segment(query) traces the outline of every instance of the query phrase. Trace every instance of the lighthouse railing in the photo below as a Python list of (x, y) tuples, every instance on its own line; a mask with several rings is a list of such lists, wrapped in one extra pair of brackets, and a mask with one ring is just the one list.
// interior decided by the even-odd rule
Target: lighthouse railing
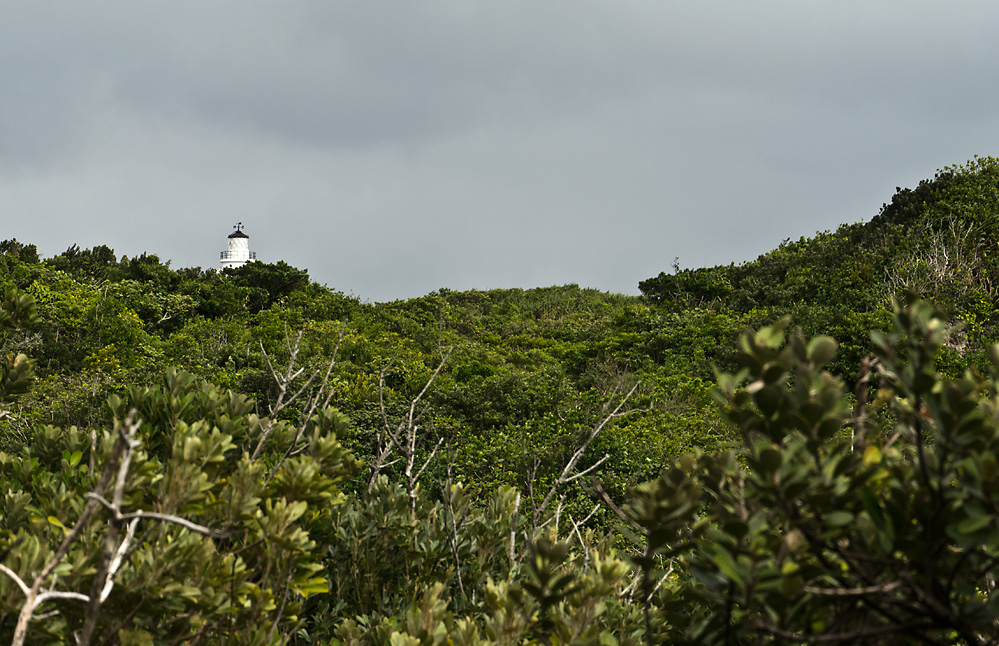
[(252, 251), (246, 252), (240, 252), (222, 251), (220, 254), (220, 260), (256, 260), (256, 253)]

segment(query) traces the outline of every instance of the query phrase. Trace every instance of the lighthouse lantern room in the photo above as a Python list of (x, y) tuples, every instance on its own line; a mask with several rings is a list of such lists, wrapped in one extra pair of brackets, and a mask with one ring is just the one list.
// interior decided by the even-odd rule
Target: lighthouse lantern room
[(256, 253), (249, 250), (249, 236), (243, 232), (243, 225), (241, 221), (232, 227), (236, 230), (228, 236), (228, 249), (220, 253), (220, 263), (222, 269), (229, 268), (236, 268), (241, 267), (247, 263), (256, 260)]

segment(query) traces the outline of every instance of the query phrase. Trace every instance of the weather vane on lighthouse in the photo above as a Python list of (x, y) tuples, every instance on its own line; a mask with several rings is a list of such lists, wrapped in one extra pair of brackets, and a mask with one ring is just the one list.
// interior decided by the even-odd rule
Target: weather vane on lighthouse
[(232, 227), (236, 230), (228, 236), (228, 249), (220, 253), (220, 262), (222, 269), (229, 268), (236, 268), (241, 267), (247, 263), (256, 260), (256, 253), (249, 250), (249, 236), (242, 232), (244, 226), (241, 221)]

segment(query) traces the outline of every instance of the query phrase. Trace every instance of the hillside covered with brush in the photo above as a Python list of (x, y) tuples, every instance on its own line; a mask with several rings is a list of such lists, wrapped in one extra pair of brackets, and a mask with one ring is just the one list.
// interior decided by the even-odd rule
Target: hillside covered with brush
[[(96, 643), (282, 643), (553, 643), (724, 643), (850, 635), (857, 644), (904, 635), (932, 635), (935, 643), (972, 643), (997, 625), (967, 609), (990, 588), (999, 548), (983, 537), (999, 524), (989, 453), (997, 442), (991, 371), (999, 332), (999, 159), (979, 158), (896, 193), (873, 219), (791, 242), (744, 264), (668, 271), (640, 282), (641, 296), (614, 295), (576, 286), (438, 293), (375, 305), (311, 281), (307, 272), (284, 263), (252, 263), (235, 270), (174, 269), (154, 254), (127, 258), (102, 245), (41, 259), (32, 243), (0, 242), (5, 406), (0, 420), (0, 555), (0, 638), (12, 639), (26, 625), (29, 644), (72, 632)], [(920, 601), (910, 570), (948, 554), (968, 573), (968, 585), (949, 583)], [(865, 614), (849, 603), (829, 603), (821, 588), (897, 600), (888, 610)], [(883, 552), (884, 563), (863, 565), (837, 547), (853, 531), (860, 550)], [(977, 489), (947, 497), (957, 474), (943, 468), (958, 458)], [(934, 471), (910, 471), (911, 464), (928, 465), (921, 423), (936, 432)], [(58, 582), (62, 591), (34, 613), (24, 604)], [(136, 515), (139, 509), (196, 523), (198, 529)], [(890, 482), (914, 489), (891, 499)], [(896, 427), (914, 431), (899, 441)]]

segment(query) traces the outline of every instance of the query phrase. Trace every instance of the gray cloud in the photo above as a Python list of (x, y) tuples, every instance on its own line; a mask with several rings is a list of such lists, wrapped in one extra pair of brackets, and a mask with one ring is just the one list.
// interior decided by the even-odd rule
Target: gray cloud
[(180, 266), (213, 266), (233, 221), (242, 220), (260, 257), (308, 268), (314, 279), (373, 300), (416, 296), (443, 286), (459, 289), (542, 285), (566, 282), (635, 294), (638, 281), (667, 269), (676, 255), (684, 266), (737, 262), (771, 249), (783, 240), (871, 217), (898, 185), (913, 185), (939, 167), (996, 151), (998, 82), (993, 44), (999, 12), (992, 4), (717, 2), (677, 5), (649, 0), (476, 3), (441, 0), (413, 3), (284, 2), (144, 3), (103, 0), (89, 3), (12, 3), (0, 23), (0, 204), (6, 236), (34, 242), (48, 255), (72, 245), (109, 244), (123, 255), (152, 251)]

